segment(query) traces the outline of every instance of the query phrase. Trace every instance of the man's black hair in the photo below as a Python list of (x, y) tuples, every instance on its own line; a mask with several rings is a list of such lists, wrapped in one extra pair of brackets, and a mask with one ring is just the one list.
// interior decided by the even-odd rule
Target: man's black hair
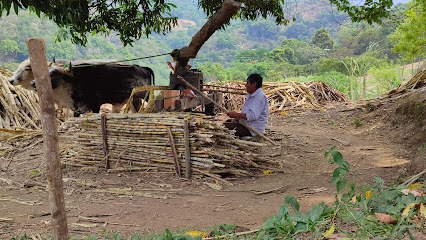
[(257, 74), (252, 74), (248, 76), (247, 81), (249, 81), (252, 85), (252, 83), (256, 82), (256, 87), (258, 88), (262, 87), (262, 83), (263, 77), (262, 79), (261, 75)]

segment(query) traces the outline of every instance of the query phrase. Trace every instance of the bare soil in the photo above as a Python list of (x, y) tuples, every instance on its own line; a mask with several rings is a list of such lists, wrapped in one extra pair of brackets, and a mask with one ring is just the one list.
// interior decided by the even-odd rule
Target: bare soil
[[(125, 238), (135, 233), (161, 232), (165, 229), (207, 230), (215, 225), (234, 224), (247, 229), (256, 229), (270, 217), (277, 214), (287, 195), (295, 196), (301, 205), (301, 210), (306, 211), (312, 206), (321, 202), (331, 205), (334, 200), (335, 185), (329, 183), (335, 166), (328, 163), (323, 154), (334, 146), (351, 165), (349, 181), (372, 183), (375, 177), (382, 177), (386, 182), (403, 180), (408, 176), (425, 169), (426, 117), (426, 88), (409, 96), (372, 108), (356, 108), (354, 104), (333, 104), (317, 110), (287, 110), (285, 114), (270, 115), (268, 136), (278, 142), (280, 147), (269, 146), (258, 150), (280, 162), (280, 167), (267, 174), (259, 172), (250, 177), (235, 177), (226, 179), (230, 184), (210, 178), (180, 179), (173, 175), (137, 173), (112, 173), (84, 171), (78, 168), (63, 168), (64, 188), (69, 230), (71, 237), (98, 233), (104, 230), (120, 232)], [(19, 234), (44, 234), (51, 232), (48, 193), (46, 188), (45, 167), (43, 156), (43, 148), (40, 137), (28, 149), (16, 152), (9, 158), (0, 159), (0, 239), (8, 239)], [(0, 147), (17, 146), (22, 143), (0, 142)], [(125, 193), (132, 190), (132, 196)], [(68, 134), (63, 132), (61, 139)]]

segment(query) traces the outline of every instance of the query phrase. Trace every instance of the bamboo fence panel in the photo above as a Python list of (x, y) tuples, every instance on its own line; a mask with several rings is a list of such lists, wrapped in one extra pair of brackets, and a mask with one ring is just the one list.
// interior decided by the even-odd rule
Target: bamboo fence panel
[[(258, 170), (262, 167), (266, 168), (276, 165), (273, 161), (264, 159), (252, 152), (259, 147), (267, 146), (266, 144), (240, 140), (235, 137), (232, 130), (228, 130), (221, 121), (214, 117), (195, 113), (164, 112), (149, 114), (106, 114), (106, 120), (108, 155), (111, 167), (110, 171), (130, 171), (159, 172), (174, 173), (175, 166), (170, 142), (167, 132), (167, 127), (171, 130), (173, 137), (179, 164), (182, 173), (186, 170), (185, 155), (184, 128), (183, 130), (184, 119), (188, 119), (190, 135), (191, 169), (194, 174), (200, 174), (204, 171), (210, 173), (248, 175), (253, 171)], [(65, 155), (63, 163), (74, 166), (90, 166), (101, 169), (105, 166), (105, 155), (103, 149), (103, 143), (101, 131), (101, 116), (97, 114), (90, 114), (77, 118), (71, 118), (68, 122), (82, 129), (75, 133), (78, 147), (74, 154)]]

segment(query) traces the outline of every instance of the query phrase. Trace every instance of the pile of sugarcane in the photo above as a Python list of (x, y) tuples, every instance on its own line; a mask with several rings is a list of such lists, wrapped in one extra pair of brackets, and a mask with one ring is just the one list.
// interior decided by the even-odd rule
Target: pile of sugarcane
[[(194, 174), (218, 174), (249, 175), (251, 170), (263, 168), (257, 163), (262, 161), (263, 167), (268, 167), (268, 161), (253, 153), (257, 147), (266, 146), (266, 144), (236, 139), (232, 131), (224, 127), (220, 121), (210, 116), (192, 113), (174, 113), (166, 112), (153, 114), (105, 114), (104, 127), (102, 127), (102, 114), (87, 115), (77, 118), (71, 118), (68, 122), (77, 126), (81, 130), (77, 132), (75, 137), (78, 147), (76, 152), (65, 157), (64, 164), (83, 167), (89, 166), (101, 169), (106, 168), (107, 171), (139, 171), (161, 173), (174, 173), (178, 168), (182, 173), (186, 171), (185, 153), (186, 147), (184, 139), (184, 123), (187, 118), (189, 131), (189, 147), (191, 163), (191, 169)], [(101, 132), (106, 130), (105, 139)], [(177, 165), (174, 156), (177, 156)], [(167, 134), (171, 132), (172, 138)]]
[[(347, 100), (345, 94), (322, 82), (299, 82), (290, 81), (286, 82), (265, 82), (262, 87), (269, 101), (269, 107), (271, 112), (279, 111), (283, 111), (284, 108), (311, 107), (318, 107), (322, 104), (333, 101), (346, 102)], [(224, 83), (204, 84), (205, 88), (204, 91), (219, 92), (217, 91), (223, 92), (223, 104), (227, 109), (238, 110), (243, 106), (246, 92), (245, 91), (244, 82), (237, 82), (231, 81)]]
[(318, 103), (325, 104), (328, 102), (347, 102), (348, 100), (346, 94), (343, 93), (337, 90), (324, 82), (319, 81), (317, 82), (307, 82), (305, 83), (309, 89), (312, 93)]
[(415, 89), (420, 88), (424, 86), (426, 86), (426, 69), (423, 69), (413, 76), (410, 80), (398, 87), (398, 90), (401, 91), (407, 89)]
[(13, 73), (6, 69), (0, 68), (0, 128), (11, 129), (40, 129), (41, 120), (40, 117), (40, 111), (38, 103), (38, 97), (35, 91), (30, 91), (18, 86), (11, 85), (8, 80), (12, 77)]
[(386, 93), (375, 98), (367, 100), (366, 103), (362, 103), (354, 108), (365, 108), (374, 109), (381, 105), (385, 103), (394, 101), (408, 94), (413, 91), (415, 91), (421, 88), (426, 88), (426, 69), (423, 69), (416, 74), (409, 80), (403, 83), (397, 88), (393, 89)]

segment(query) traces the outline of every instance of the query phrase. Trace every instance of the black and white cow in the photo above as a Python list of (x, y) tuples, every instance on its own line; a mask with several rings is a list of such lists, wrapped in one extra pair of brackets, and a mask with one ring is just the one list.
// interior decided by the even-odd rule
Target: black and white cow
[[(71, 66), (71, 71), (66, 72), (63, 67), (52, 65), (49, 69), (55, 102), (61, 107), (69, 107), (74, 111), (74, 115), (77, 116), (82, 113), (91, 112), (99, 112), (100, 106), (105, 103), (120, 104), (126, 101), (130, 96), (133, 88), (143, 86), (154, 85), (154, 74), (151, 68), (120, 63), (103, 63), (98, 60), (83, 60), (81, 61), (72, 61), (67, 65)], [(14, 75), (9, 81), (14, 84), (20, 84), (28, 88), (26, 78), (20, 77), (19, 75), (15, 76), (16, 71)], [(29, 87), (35, 87), (35, 81), (32, 80)], [(144, 97), (144, 93), (140, 93), (139, 97)]]

